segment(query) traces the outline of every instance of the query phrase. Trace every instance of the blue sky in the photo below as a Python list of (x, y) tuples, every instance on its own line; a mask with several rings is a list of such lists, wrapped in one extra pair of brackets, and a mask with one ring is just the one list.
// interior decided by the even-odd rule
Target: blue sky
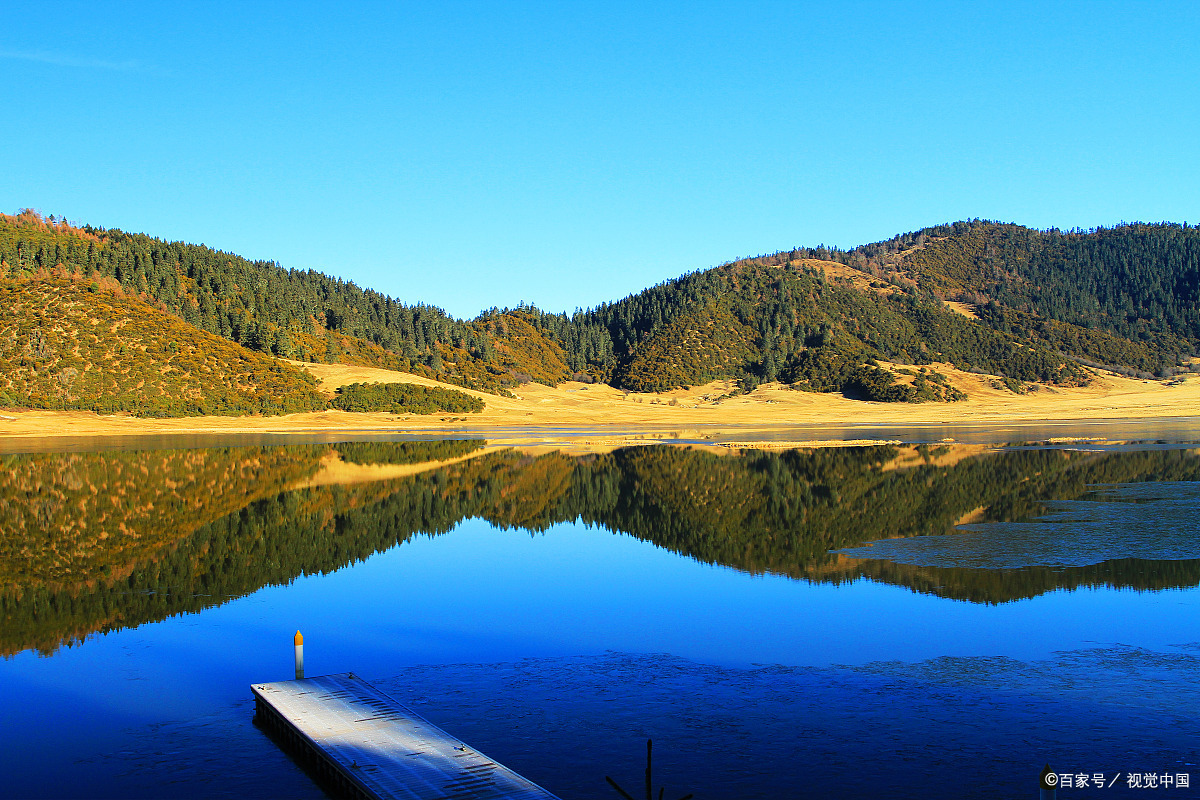
[(412, 302), (429, 302), (460, 316), (526, 301), (557, 312), (616, 298), (692, 269), (799, 245), (852, 246), (941, 222), (978, 216), (1040, 227), (1092, 227), (1126, 220), (1200, 222), (1200, 3), (1106, 3), (545, 3), (227, 4), (209, 3), (6, 3), (0, 33), (0, 211), (29, 207), (102, 226), (142, 232), (337, 275)]

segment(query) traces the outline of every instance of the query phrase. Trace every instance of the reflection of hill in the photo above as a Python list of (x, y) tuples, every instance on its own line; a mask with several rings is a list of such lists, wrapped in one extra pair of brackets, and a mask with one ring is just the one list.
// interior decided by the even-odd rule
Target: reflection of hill
[[(1091, 484), (1200, 479), (1200, 459), (1188, 451), (1166, 450), (1117, 453), (1085, 453), (1050, 449), (994, 451), (948, 465), (936, 448), (901, 448), (886, 446), (777, 453), (747, 452), (737, 459), (720, 458), (701, 452), (664, 448), (627, 449), (606, 457), (619, 475), (620, 487), (604, 492), (616, 502), (581, 502), (578, 512), (584, 519), (624, 531), (700, 560), (754, 572), (773, 572), (799, 578), (823, 578), (835, 559), (828, 551), (874, 539), (948, 533), (965, 514), (974, 513), (977, 520), (1014, 521), (1043, 513), (1047, 499), (1074, 499), (1087, 493)], [(913, 461), (907, 450), (928, 455), (928, 461), (897, 470), (896, 463)], [(1148, 576), (1134, 570), (1123, 585), (1141, 586)]]
[[(375, 507), (397, 489), (396, 481), (289, 491), (285, 488), (315, 473), (326, 445), (246, 447), (203, 450), (6, 456), (0, 482), (0, 653), (10, 654), (32, 646), (47, 650), (97, 631), (128, 627), (186, 611), (197, 611), (273, 583), (285, 583), (304, 573), (330, 571), (393, 545), (412, 531), (444, 532), (462, 518), (455, 505), (405, 495), (397, 501), (413, 507), (412, 516), (400, 516), (403, 537), (358, 510)], [(416, 462), (423, 443), (405, 443), (405, 457)], [(445, 455), (446, 447), (429, 442), (428, 456)], [(425, 482), (400, 481), (412, 489), (425, 491)]]
[[(874, 539), (948, 533), (964, 515), (1005, 522), (1039, 514), (1045, 501), (1078, 498), (1096, 483), (1200, 480), (1200, 458), (1180, 450), (1092, 453), (1051, 450), (992, 451), (959, 458), (938, 448), (865, 447), (777, 453), (756, 451), (733, 457), (672, 447), (632, 448), (577, 458), (556, 453), (536, 458), (516, 451), (483, 453), (406, 477), (349, 485), (322, 485), (286, 491), (313, 474), (329, 446), (287, 447), (6, 457), (0, 484), (2, 653), (35, 647), (49, 650), (94, 631), (130, 626), (210, 606), (304, 574), (333, 571), (418, 534), (444, 533), (468, 517), (482, 517), (501, 527), (542, 530), (558, 522), (577, 520), (618, 530), (699, 560), (747, 570), (836, 583), (863, 576), (957, 599), (1000, 602), (1076, 586), (1105, 585), (1151, 589), (1200, 584), (1200, 560), (1155, 562), (1127, 558), (1079, 568), (948, 569), (849, 559), (828, 552)], [(470, 453), (478, 444), (429, 443), (427, 454), (415, 442), (342, 454), (385, 465)]]
[(973, 512), (978, 520), (1013, 521), (1044, 513), (1046, 500), (1079, 498), (1094, 484), (1149, 481), (1200, 480), (1200, 459), (1190, 452), (1177, 450), (1095, 453), (1049, 450), (992, 451), (956, 461), (940, 448), (866, 447), (778, 453), (747, 452), (740, 458), (721, 458), (702, 452), (665, 448), (630, 448), (599, 459), (586, 474), (577, 473), (575, 510), (584, 520), (617, 529), (699, 560), (753, 572), (770, 572), (811, 580), (842, 582), (862, 576), (946, 597), (983, 602), (1002, 602), (1033, 596), (1059, 588), (1105, 585), (1143, 589), (1200, 585), (1200, 560), (1172, 561), (1118, 559), (1087, 567), (1058, 569), (1035, 567), (1008, 570), (954, 569), (902, 565), (880, 560), (852, 560), (828, 552), (872, 539), (947, 534), (962, 517)]
[(406, 465), (448, 460), (470, 454), (482, 448), (486, 442), (480, 439), (462, 439), (421, 442), (348, 442), (333, 444), (333, 448), (345, 462), (367, 465), (383, 464), (392, 465)]
[(193, 532), (199, 526), (240, 509), (255, 499), (275, 493), (316, 469), (312, 447), (271, 448), (249, 447), (200, 450), (148, 451), (122, 453), (50, 454), (0, 457), (0, 543), (0, 586), (62, 583), (73, 585), (92, 580), (123, 578), (138, 565)]
[(828, 551), (868, 540), (947, 533), (969, 512), (991, 521), (1011, 521), (1044, 512), (1044, 500), (1079, 498), (1092, 484), (1160, 480), (1200, 480), (1200, 459), (1179, 451), (1088, 453), (1054, 450), (992, 451), (948, 465), (936, 450), (924, 449), (930, 463), (919, 457), (911, 467), (895, 469), (900, 460), (910, 463), (922, 450), (885, 446), (776, 453), (746, 452), (741, 458), (721, 458), (702, 452), (652, 447), (623, 450), (601, 458), (583, 475), (577, 473), (573, 512), (590, 522), (621, 530), (697, 559), (752, 572), (774, 572), (798, 578), (821, 578), (835, 559)]
[(837, 582), (863, 577), (909, 588), (919, 592), (960, 600), (984, 603), (1000, 603), (1033, 597), (1055, 590), (1106, 586), (1144, 590), (1159, 590), (1200, 585), (1200, 559), (1169, 560), (1116, 559), (1089, 566), (1064, 568), (1036, 567), (996, 570), (915, 566), (880, 560), (862, 560), (846, 559), (844, 570), (824, 572), (823, 579)]

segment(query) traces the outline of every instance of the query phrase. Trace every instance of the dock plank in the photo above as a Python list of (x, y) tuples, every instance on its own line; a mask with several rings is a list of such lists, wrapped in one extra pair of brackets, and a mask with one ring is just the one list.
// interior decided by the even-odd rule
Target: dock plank
[(558, 800), (553, 794), (462, 742), (356, 676), (352, 673), (253, 685), (259, 719), (267, 727), (300, 739), (297, 743), (311, 756), (323, 759), (327, 777), (331, 768), (337, 783), (351, 795), (384, 800)]

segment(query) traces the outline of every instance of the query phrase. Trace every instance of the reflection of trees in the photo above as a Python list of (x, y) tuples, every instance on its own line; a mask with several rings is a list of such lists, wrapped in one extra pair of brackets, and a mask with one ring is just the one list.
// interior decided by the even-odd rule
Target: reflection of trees
[[(558, 453), (535, 457), (512, 451), (487, 453), (408, 477), (372, 483), (287, 490), (311, 474), (330, 446), (311, 446), (6, 457), (0, 482), (1, 653), (33, 647), (49, 650), (95, 631), (126, 627), (205, 607), (307, 574), (333, 571), (419, 534), (445, 533), (467, 517), (483, 517), (497, 526), (538, 531), (560, 522), (578, 520), (624, 532), (696, 559), (749, 571), (836, 582), (863, 576), (949, 597), (998, 603), (1063, 587), (1106, 585), (1151, 589), (1200, 584), (1200, 560), (1155, 562), (1127, 558), (1082, 568), (993, 570), (946, 569), (847, 559), (828, 552), (872, 539), (947, 533), (968, 512), (983, 520), (1011, 521), (1042, 512), (1044, 501), (1078, 498), (1096, 483), (1200, 480), (1200, 459), (1180, 450), (1098, 453), (1014, 449), (949, 459), (944, 449), (877, 447), (718, 455), (709, 451), (664, 447), (629, 448), (602, 455), (571, 457)], [(375, 463), (415, 463), (470, 454), (478, 443), (406, 443), (333, 446), (348, 460)]]
[[(5, 456), (0, 474), (0, 620), (0, 654), (35, 647), (47, 651), (96, 631), (128, 627), (182, 612), (197, 611), (272, 584), (287, 583), (302, 574), (331, 571), (401, 541), (413, 532), (444, 533), (463, 518), (456, 499), (439, 496), (444, 473), (434, 473), (432, 482), (405, 480), (287, 491), (288, 487), (315, 473), (326, 445), (25, 456)], [(477, 444), (450, 446), (443, 442), (395, 444), (393, 454), (386, 447), (355, 453), (398, 464), (477, 450)], [(379, 505), (394, 494), (398, 494), (386, 509)]]
[(845, 570), (826, 573), (825, 578), (834, 582), (861, 577), (907, 587), (919, 592), (961, 600), (988, 603), (1000, 603), (1032, 597), (1058, 589), (1107, 586), (1143, 590), (1159, 590), (1200, 585), (1200, 559), (1180, 560), (1149, 560), (1126, 558), (1080, 567), (1053, 568), (1036, 566), (1013, 569), (982, 569), (915, 566), (880, 560), (849, 561)]
[(73, 454), (0, 455), (0, 586), (58, 583), (69, 585), (124, 576), (134, 565), (158, 558), (162, 551), (203, 524), (237, 511), (258, 498), (276, 495), (289, 484), (312, 473), (316, 467), (313, 446), (281, 448), (254, 447)]
[(364, 464), (380, 464), (399, 465), (448, 460), (466, 455), (482, 448), (486, 442), (480, 439), (460, 439), (425, 442), (349, 442), (333, 444), (333, 448), (345, 462)]
[[(1001, 451), (940, 464), (932, 452), (891, 447), (864, 447), (770, 453), (752, 452), (733, 458), (674, 448), (626, 449), (599, 459), (586, 476), (577, 475), (573, 512), (583, 519), (623, 531), (700, 560), (754, 572), (773, 572), (799, 578), (854, 575), (830, 551), (874, 539), (948, 533), (966, 513), (980, 509), (980, 521), (1012, 521), (1043, 513), (1047, 499), (1074, 499), (1087, 493), (1091, 484), (1200, 479), (1200, 459), (1185, 451), (1166, 450), (1119, 453), (1084, 453), (1049, 449)], [(1117, 585), (1157, 588), (1142, 570), (1126, 570)], [(914, 466), (892, 469), (897, 460)], [(989, 591), (992, 600), (1003, 592)], [(1023, 589), (1012, 597), (1027, 596)]]

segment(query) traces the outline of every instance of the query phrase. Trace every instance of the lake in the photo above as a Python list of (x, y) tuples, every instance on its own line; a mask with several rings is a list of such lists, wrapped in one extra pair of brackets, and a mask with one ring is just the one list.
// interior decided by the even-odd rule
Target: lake
[(641, 786), (646, 738), (655, 740), (655, 782), (670, 798), (889, 797), (1035, 797), (1043, 764), (1072, 777), (1059, 796), (1195, 796), (1200, 766), (1200, 435), (1153, 441), (991, 441), (979, 434), (962, 441), (803, 450), (750, 450), (666, 443), (587, 454), (499, 447), (480, 439), (259, 442), (196, 440), (28, 444), (0, 458), (0, 711), (5, 797), (325, 797), (321, 789), (254, 725), (250, 683), (292, 678), (292, 635), (303, 630), (308, 675), (353, 671), (477, 748), (565, 798), (617, 798), (605, 775), (634, 791)]

